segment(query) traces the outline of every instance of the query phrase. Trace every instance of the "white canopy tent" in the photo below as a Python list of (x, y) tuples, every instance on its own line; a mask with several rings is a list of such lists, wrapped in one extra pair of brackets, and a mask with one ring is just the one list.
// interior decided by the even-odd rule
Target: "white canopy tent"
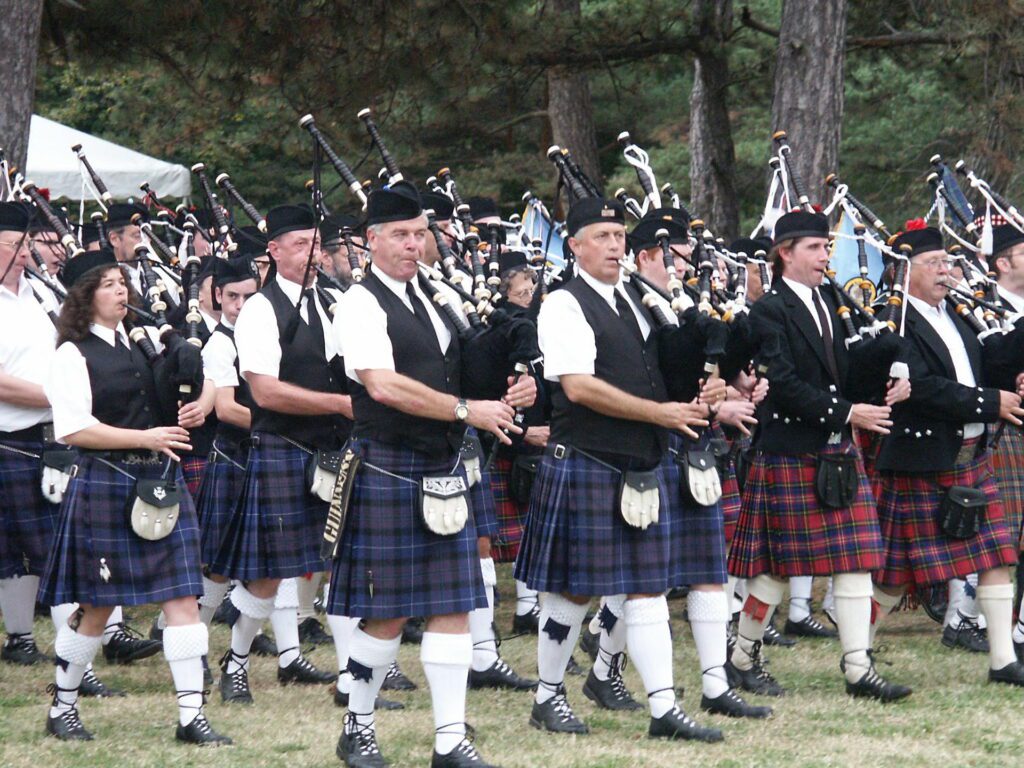
[(137, 198), (142, 194), (138, 185), (147, 181), (161, 197), (185, 198), (191, 195), (191, 175), (189, 169), (184, 166), (159, 160), (37, 115), (31, 117), (30, 133), (25, 178), (42, 188), (48, 188), (52, 199), (65, 198), (72, 200), (91, 199), (92, 195), (83, 184), (83, 172), (76, 154), (70, 148), (81, 143), (83, 153), (115, 199)]

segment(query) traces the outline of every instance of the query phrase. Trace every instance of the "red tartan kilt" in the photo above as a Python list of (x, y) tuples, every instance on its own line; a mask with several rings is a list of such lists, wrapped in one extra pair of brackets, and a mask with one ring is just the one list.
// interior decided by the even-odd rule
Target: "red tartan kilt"
[(1023, 542), (1021, 537), (1024, 526), (1024, 429), (1007, 424), (1004, 430), (997, 448), (991, 455), (991, 462), (1003, 507), (1005, 519), (1012, 538), (1019, 548)]
[[(818, 501), (814, 487), (816, 459), (814, 454), (789, 455), (773, 454), (757, 451), (744, 490), (738, 526), (730, 550), (728, 573), (741, 578), (752, 578), (765, 572), (781, 578), (873, 571), (882, 566), (884, 555), (873, 494), (858, 457), (860, 479), (857, 495), (852, 505), (842, 509), (824, 508)], [(836, 453), (853, 448), (852, 444), (846, 440), (841, 445), (825, 447), (821, 453)]]
[(880, 498), (882, 488), (880, 476), (875, 467), (878, 452), (882, 443), (878, 435), (867, 430), (857, 431), (857, 441), (863, 461), (865, 472), (871, 484), (873, 494), (876, 499)]
[[(1006, 524), (997, 486), (990, 470), (989, 457), (986, 455), (952, 471), (917, 475), (883, 473), (883, 489), (878, 508), (879, 518), (886, 549), (886, 563), (876, 576), (877, 583), (886, 586), (922, 585), (946, 582), (950, 579), (1014, 564), (1017, 560), (1016, 545)], [(938, 527), (938, 511), (943, 492), (938, 486), (959, 485), (982, 488), (986, 494), (988, 505), (976, 535), (967, 541), (948, 537)]]
[(723, 515), (725, 543), (727, 548), (732, 542), (739, 520), (741, 505), (738, 482), (734, 471), (731, 467), (725, 477), (721, 478), (722, 494), (720, 505)]
[(512, 468), (512, 459), (497, 456), (487, 476), (490, 481), (497, 516), (498, 536), (492, 543), (492, 556), (496, 562), (514, 562), (518, 554), (523, 534), (527, 511), (527, 505), (520, 505), (510, 494), (509, 485)]

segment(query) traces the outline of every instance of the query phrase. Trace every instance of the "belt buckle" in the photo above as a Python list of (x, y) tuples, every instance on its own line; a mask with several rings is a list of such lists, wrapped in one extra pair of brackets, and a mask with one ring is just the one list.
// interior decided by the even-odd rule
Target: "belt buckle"
[(565, 445), (561, 444), (557, 444), (553, 452), (553, 458), (561, 460), (566, 456), (567, 450)]

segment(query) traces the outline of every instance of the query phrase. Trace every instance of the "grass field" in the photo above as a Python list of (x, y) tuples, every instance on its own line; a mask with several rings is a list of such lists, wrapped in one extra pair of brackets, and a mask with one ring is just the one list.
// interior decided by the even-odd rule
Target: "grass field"
[[(477, 745), (486, 758), (503, 766), (713, 766), (739, 768), (750, 766), (1010, 766), (1018, 762), (1024, 740), (1024, 691), (985, 683), (986, 657), (943, 649), (938, 626), (920, 612), (896, 614), (886, 622), (880, 639), (888, 648), (882, 673), (916, 689), (911, 699), (887, 707), (846, 697), (838, 667), (838, 641), (803, 641), (794, 649), (767, 649), (773, 674), (790, 690), (785, 698), (771, 701), (776, 713), (769, 721), (734, 721), (699, 713), (699, 668), (689, 632), (680, 618), (684, 603), (672, 602), (677, 686), (686, 686), (681, 704), (701, 722), (713, 722), (725, 731), (725, 743), (709, 745), (657, 742), (646, 737), (648, 714), (598, 712), (580, 692), (583, 678), (568, 678), (570, 701), (592, 728), (589, 737), (568, 737), (538, 732), (528, 725), (530, 694), (471, 690), (467, 716), (478, 732)], [(274, 659), (255, 659), (251, 680), (256, 703), (252, 709), (222, 706), (215, 688), (207, 714), (216, 728), (234, 738), (237, 746), (202, 751), (175, 742), (176, 709), (168, 667), (160, 655), (128, 667), (113, 667), (98, 659), (95, 669), (104, 681), (129, 691), (128, 698), (83, 701), (82, 720), (97, 738), (92, 743), (66, 744), (43, 736), (48, 699), (43, 689), (53, 679), (50, 666), (29, 668), (0, 664), (0, 764), (6, 768), (46, 768), (106, 766), (202, 766), (211, 768), (337, 766), (334, 750), (343, 715), (332, 703), (329, 688), (281, 687), (276, 683)], [(415, 646), (403, 645), (399, 656), (404, 671), (421, 686), (418, 692), (390, 695), (407, 703), (406, 711), (377, 713), (379, 738), (384, 755), (396, 766), (429, 765), (432, 740), (430, 702)], [(529, 638), (516, 638), (502, 645), (503, 655), (522, 673), (535, 673), (535, 643)], [(215, 625), (211, 637), (211, 657), (219, 657), (229, 642), (226, 627)], [(320, 647), (310, 655), (317, 665), (330, 669), (336, 663), (332, 647)], [(135, 628), (147, 631), (155, 608), (131, 610)], [(52, 623), (40, 620), (35, 625), (42, 648), (52, 649)], [(499, 606), (499, 627), (509, 630), (513, 600)], [(626, 681), (639, 700), (644, 697), (634, 669), (627, 668)], [(499, 568), (500, 590), (513, 594), (508, 566)]]

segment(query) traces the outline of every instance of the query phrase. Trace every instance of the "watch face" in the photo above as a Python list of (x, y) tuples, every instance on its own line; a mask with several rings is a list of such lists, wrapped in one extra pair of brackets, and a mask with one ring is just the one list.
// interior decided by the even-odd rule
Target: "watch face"
[(466, 419), (469, 411), (467, 405), (460, 403), (455, 410), (456, 417), (461, 421)]

